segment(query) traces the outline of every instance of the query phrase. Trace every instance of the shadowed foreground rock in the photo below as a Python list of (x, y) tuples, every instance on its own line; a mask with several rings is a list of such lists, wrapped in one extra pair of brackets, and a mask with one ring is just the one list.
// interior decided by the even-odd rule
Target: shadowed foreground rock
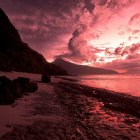
[(21, 77), (16, 78), (18, 79), (13, 80), (14, 83), (19, 84), (23, 92), (27, 92), (26, 91), (30, 82), (30, 79), (29, 78)]
[(13, 88), (12, 90), (13, 86), (12, 81), (6, 77), (5, 76), (1, 76), (3, 77), (0, 77), (0, 104), (2, 105), (6, 104), (10, 104), (14, 102), (15, 98), (14, 94), (13, 93)]
[(51, 81), (51, 76), (47, 74), (42, 74), (41, 81), (41, 82), (46, 83), (50, 83)]
[(28, 93), (32, 93), (36, 91), (37, 91), (38, 87), (37, 83), (33, 82), (32, 81), (31, 83), (29, 78), (19, 77), (17, 79), (13, 80), (13, 81), (4, 76), (1, 76), (0, 79), (0, 105), (6, 105), (14, 103), (15, 99), (18, 98), (22, 97), (25, 93), (30, 92)]
[(38, 90), (38, 86), (37, 83), (33, 82), (30, 82), (26, 89), (26, 92), (32, 93)]
[(16, 78), (18, 79), (13, 80), (13, 82), (19, 85), (22, 90), (22, 92), (27, 93), (25, 92), (30, 92), (31, 93), (37, 91), (38, 88), (37, 83), (33, 82), (32, 81), (31, 83), (29, 78), (21, 77)]

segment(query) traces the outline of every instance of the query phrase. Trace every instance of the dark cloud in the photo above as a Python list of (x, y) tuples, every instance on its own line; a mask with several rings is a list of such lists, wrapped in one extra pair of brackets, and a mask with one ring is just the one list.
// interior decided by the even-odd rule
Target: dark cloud
[(106, 4), (107, 0), (99, 0), (99, 5), (103, 6), (104, 5)]
[(87, 52), (88, 48), (87, 47), (86, 49), (87, 45), (86, 39), (85, 41), (82, 37), (82, 40), (81, 38), (80, 34), (81, 35), (85, 32), (86, 28), (86, 26), (84, 25), (82, 25), (74, 31), (72, 35), (72, 39), (71, 37), (68, 43), (68, 48), (69, 52), (63, 55), (63, 57), (71, 58), (75, 58), (79, 59), (78, 61), (82, 60), (81, 61), (88, 59), (88, 56), (86, 59), (86, 53), (85, 54), (84, 51), (85, 48), (85, 52)]
[(125, 49), (124, 47), (122, 52), (121, 55), (127, 54), (126, 55), (136, 54), (140, 52), (140, 43), (135, 43), (137, 44), (133, 44), (130, 46), (126, 46)]
[(86, 34), (88, 31), (87, 26), (86, 26), (82, 24), (73, 32), (71, 39), (70, 37), (70, 39), (68, 43), (68, 52), (62, 55), (56, 56), (58, 57), (62, 57), (67, 58), (72, 60), (73, 58), (74, 60), (74, 61), (79, 63), (84, 62), (95, 62), (97, 60), (98, 56), (94, 55), (97, 53), (102, 52), (102, 50), (98, 48), (96, 48), (92, 46), (88, 45), (88, 43), (86, 39), (88, 38), (86, 38)]
[(78, 56), (77, 55), (79, 56), (81, 54), (80, 51), (81, 48), (78, 49), (78, 47), (80, 47), (82, 45), (86, 45), (86, 41), (82, 40), (79, 40), (81, 34), (86, 30), (86, 26), (85, 25), (81, 25), (79, 28), (74, 31), (72, 35), (74, 36), (69, 40), (68, 47), (68, 48), (71, 52), (71, 56), (72, 55)]
[[(2, 7), (18, 30), (21, 36), (22, 36), (22, 40), (28, 43), (32, 47), (38, 51), (44, 47), (51, 46), (49, 45), (53, 42), (57, 42), (61, 43), (60, 40), (59, 36), (65, 35), (67, 34), (71, 34), (74, 26), (79, 18), (83, 9), (84, 4), (84, 0), (60, 0), (62, 1), (56, 0), (22, 0), (24, 1), (16, 0), (1, 0), (0, 3), (0, 7)], [(83, 5), (79, 4), (83, 3)], [(44, 44), (43, 46), (41, 45)]]
[(117, 0), (111, 0), (107, 2), (107, 7), (110, 8), (114, 8), (118, 7), (118, 3)]
[(123, 48), (121, 47), (119, 47), (115, 49), (114, 54), (117, 55), (121, 55), (122, 53)]
[(136, 43), (138, 44), (132, 44), (132, 45), (129, 50), (130, 50), (131, 53), (135, 53), (140, 52), (140, 43)]
[(113, 69), (113, 68), (117, 70), (117, 69), (119, 70), (121, 69), (126, 70), (130, 73), (131, 72), (135, 72), (133, 73), (137, 72), (138, 74), (138, 69), (140, 74), (140, 43), (135, 43), (137, 44), (132, 44), (131, 46), (127, 46), (123, 48), (124, 47), (119, 47), (115, 49), (114, 54), (115, 55), (119, 55), (121, 56), (126, 55), (126, 58), (124, 60), (120, 59), (118, 59), (104, 65), (105, 68), (107, 68), (107, 67), (111, 69)]
[(1, 5), (7, 9), (12, 12), (16, 12), (16, 14), (21, 14), (22, 12), (22, 14), (27, 12), (27, 14), (30, 10), (31, 13), (34, 13), (36, 9), (38, 13), (39, 12), (38, 10), (44, 11), (54, 14), (56, 16), (62, 16), (60, 15), (64, 12), (67, 13), (71, 13), (71, 9), (76, 7), (80, 1), (81, 0), (67, 0), (67, 2), (64, 0), (59, 1), (57, 0), (28, 0), (21, 1), (19, 0), (3, 0), (2, 2), (1, 0)]
[(86, 29), (86, 25), (82, 24), (72, 33), (74, 34), (72, 34), (74, 38), (80, 36), (80, 34), (82, 34)]
[(133, 44), (130, 46), (123, 47), (121, 46), (117, 47), (114, 52), (115, 55), (119, 55), (123, 56), (124, 55), (128, 55), (128, 56), (132, 54), (135, 54), (140, 53), (140, 43), (135, 43), (137, 44)]
[(92, 13), (95, 7), (94, 2), (93, 4), (92, 0), (85, 0), (85, 6), (86, 10), (90, 13)]

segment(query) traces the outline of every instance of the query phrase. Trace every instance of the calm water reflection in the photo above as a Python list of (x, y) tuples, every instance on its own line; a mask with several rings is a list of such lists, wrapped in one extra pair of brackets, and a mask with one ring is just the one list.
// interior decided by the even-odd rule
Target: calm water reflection
[(85, 76), (80, 76), (76, 77), (81, 81), (79, 82), (85, 85), (101, 88), (102, 88), (114, 91), (123, 93), (127, 93), (134, 96), (139, 96), (140, 98), (140, 75), (83, 75)]

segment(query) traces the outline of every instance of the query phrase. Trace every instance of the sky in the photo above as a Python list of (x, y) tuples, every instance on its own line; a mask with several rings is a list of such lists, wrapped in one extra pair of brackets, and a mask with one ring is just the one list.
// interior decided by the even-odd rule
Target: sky
[(44, 55), (47, 61), (52, 61), (56, 58), (62, 58), (69, 61), (79, 64), (85, 65), (89, 65), (95, 67), (100, 67), (109, 69), (113, 69), (119, 72), (140, 73), (140, 7), (140, 0), (0, 0), (0, 6), (6, 13), (12, 22), (18, 30), (24, 42), (28, 43), (30, 47)]

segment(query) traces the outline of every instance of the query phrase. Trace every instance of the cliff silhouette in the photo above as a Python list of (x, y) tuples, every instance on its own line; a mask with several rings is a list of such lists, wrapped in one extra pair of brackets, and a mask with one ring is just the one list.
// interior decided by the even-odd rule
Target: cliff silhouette
[(0, 70), (3, 71), (18, 71), (36, 73), (46, 73), (46, 72), (52, 75), (63, 75), (67, 74), (67, 72), (59, 67), (46, 61), (46, 59), (39, 53), (29, 47), (28, 44), (23, 42), (17, 30), (14, 26), (10, 21), (8, 17), (1, 8), (0, 10)]

